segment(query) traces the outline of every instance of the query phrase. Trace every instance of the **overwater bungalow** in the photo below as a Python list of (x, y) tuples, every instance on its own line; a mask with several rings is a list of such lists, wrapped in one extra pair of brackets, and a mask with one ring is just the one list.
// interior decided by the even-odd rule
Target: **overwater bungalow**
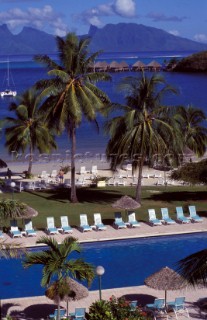
[(94, 66), (94, 71), (97, 72), (106, 72), (108, 70), (109, 66), (107, 62), (103, 61), (98, 61), (100, 62), (96, 62)]
[(146, 69), (146, 65), (142, 62), (140, 61), (135, 62), (132, 66), (132, 71), (144, 71)]
[(150, 71), (160, 71), (162, 69), (162, 65), (158, 63), (159, 62), (152, 60), (154, 61), (152, 61), (147, 65), (147, 69)]
[(121, 61), (119, 65), (121, 69), (121, 71), (129, 71), (130, 69), (129, 65), (124, 61), (122, 61), (122, 63)]
[(119, 63), (115, 61), (114, 61), (110, 63), (109, 67), (109, 71), (112, 72), (116, 72), (121, 71), (121, 67)]

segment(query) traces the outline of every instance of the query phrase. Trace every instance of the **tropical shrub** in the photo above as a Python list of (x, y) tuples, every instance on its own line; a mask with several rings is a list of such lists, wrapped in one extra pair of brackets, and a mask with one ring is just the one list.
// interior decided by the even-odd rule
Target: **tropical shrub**
[(88, 319), (91, 320), (100, 320), (98, 319), (105, 320), (115, 320), (115, 319), (112, 314), (111, 310), (111, 306), (109, 301), (101, 300), (100, 301), (96, 301), (90, 306), (89, 311)]
[(124, 298), (117, 298), (113, 296), (108, 300), (110, 301), (103, 300), (94, 302), (91, 306), (90, 305), (88, 319), (91, 320), (127, 320), (144, 320), (148, 319), (147, 313), (143, 311), (141, 307), (138, 306), (135, 310), (131, 310), (130, 302), (128, 301)]
[(191, 162), (184, 165), (178, 169), (173, 171), (171, 175), (171, 178), (175, 180), (179, 180), (184, 181), (191, 184), (198, 184), (200, 183), (207, 184), (207, 161), (206, 159), (199, 162)]

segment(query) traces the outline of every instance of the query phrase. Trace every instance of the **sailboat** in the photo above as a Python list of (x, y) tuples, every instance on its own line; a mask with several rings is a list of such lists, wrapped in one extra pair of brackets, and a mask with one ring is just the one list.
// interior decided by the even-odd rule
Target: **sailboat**
[(6, 82), (6, 88), (5, 90), (0, 92), (1, 97), (15, 97), (17, 95), (17, 91), (13, 91), (10, 87), (10, 75), (11, 77), (9, 66), (9, 59), (7, 62), (7, 67)]

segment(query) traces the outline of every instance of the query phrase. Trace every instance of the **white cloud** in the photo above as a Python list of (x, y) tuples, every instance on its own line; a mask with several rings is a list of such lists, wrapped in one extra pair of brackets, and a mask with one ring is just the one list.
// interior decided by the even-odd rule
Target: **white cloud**
[(207, 43), (207, 35), (203, 34), (197, 34), (193, 37), (195, 41), (203, 43)]
[(136, 17), (136, 4), (135, 0), (115, 0), (111, 3), (106, 3), (92, 8), (84, 12), (79, 16), (74, 17), (78, 20), (79, 19), (81, 19), (84, 23), (88, 24), (92, 24), (96, 26), (100, 26), (103, 25), (102, 18), (109, 16), (115, 16), (117, 15), (126, 18)]
[(56, 13), (50, 5), (46, 5), (41, 8), (33, 8), (31, 7), (25, 10), (23, 10), (16, 8), (9, 10), (6, 12), (0, 12), (0, 19), (1, 23), (6, 23), (12, 32), (16, 32), (20, 30), (24, 26), (28, 26), (40, 29), (44, 31), (49, 32), (56, 35), (65, 35), (67, 32), (67, 25), (63, 23), (61, 16)]
[(123, 17), (134, 17), (136, 13), (136, 8), (135, 1), (133, 0), (116, 0), (114, 4), (113, 3), (114, 12)]
[(180, 34), (178, 30), (171, 30), (167, 32), (175, 36), (180, 36)]

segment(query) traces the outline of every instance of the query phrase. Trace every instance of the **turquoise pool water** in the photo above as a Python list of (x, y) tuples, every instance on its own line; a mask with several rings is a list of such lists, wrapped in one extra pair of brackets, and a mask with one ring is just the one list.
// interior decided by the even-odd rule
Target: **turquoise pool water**
[[(144, 238), (125, 240), (99, 242), (82, 244), (83, 249), (81, 256), (88, 262), (92, 263), (94, 266), (101, 265), (105, 268), (105, 273), (102, 278), (102, 288), (104, 289), (142, 285), (144, 284), (144, 279), (161, 268), (167, 266), (173, 268), (178, 260), (190, 254), (203, 249), (207, 247), (207, 233), (197, 233), (195, 234)], [(40, 286), (41, 276), (41, 267), (35, 266), (28, 269), (24, 270), (20, 259), (12, 259), (10, 260), (0, 259), (0, 295), (1, 299), (44, 295), (45, 289)], [(95, 278), (90, 290), (94, 290), (98, 289), (98, 279)]]

